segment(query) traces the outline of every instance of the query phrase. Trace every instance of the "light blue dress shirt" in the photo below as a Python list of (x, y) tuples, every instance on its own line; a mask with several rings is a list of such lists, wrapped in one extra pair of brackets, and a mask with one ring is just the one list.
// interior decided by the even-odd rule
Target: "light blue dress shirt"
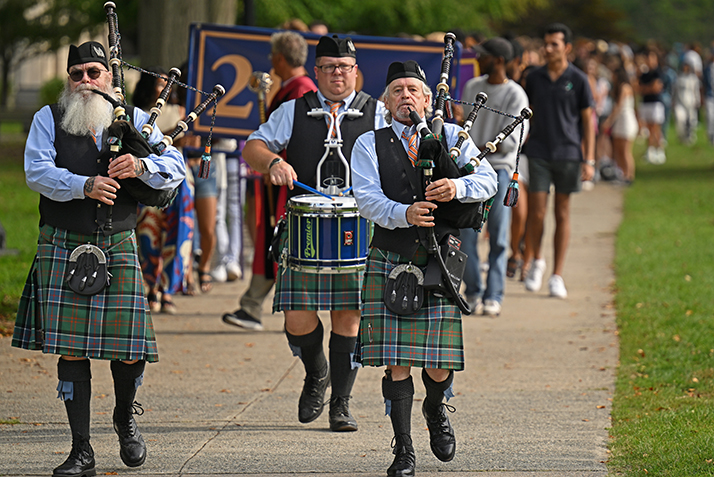
[[(64, 168), (57, 167), (55, 163), (56, 151), (54, 147), (55, 135), (55, 125), (50, 106), (45, 106), (35, 114), (27, 139), (24, 157), (24, 165), (27, 185), (33, 190), (54, 201), (61, 202), (85, 198), (84, 185), (88, 177), (75, 174)], [(169, 190), (178, 186), (185, 177), (186, 171), (182, 155), (174, 146), (168, 146), (161, 156), (152, 154), (144, 159), (147, 170), (139, 179), (155, 189)], [(136, 107), (132, 124), (139, 130), (148, 120), (150, 115)], [(148, 142), (152, 145), (161, 141), (165, 135), (155, 126)], [(103, 131), (96, 136), (97, 149), (101, 151)]]
[[(412, 204), (403, 204), (387, 198), (382, 189), (375, 143), (375, 133), (371, 131), (363, 134), (358, 138), (353, 148), (351, 158), (353, 191), (361, 215), (386, 229), (404, 228), (412, 226), (406, 220), (406, 210)], [(456, 198), (462, 202), (484, 201), (495, 195), (498, 185), (496, 173), (488, 161), (484, 159), (474, 173), (458, 178), (452, 179), (456, 188)], [(461, 148), (461, 154), (457, 161), (459, 168), (479, 154), (479, 150), (469, 138)], [(402, 137), (402, 131), (406, 129), (408, 137), (415, 132), (415, 126), (406, 126), (396, 121), (392, 121), (391, 127), (396, 135), (401, 141), (403, 147), (408, 151), (408, 141)], [(443, 129), (448, 146), (451, 147), (457, 143), (460, 127), (447, 123)]]
[[(257, 139), (262, 141), (267, 145), (268, 149), (276, 154), (287, 148), (293, 130), (295, 107), (295, 100), (293, 99), (284, 103), (270, 115), (268, 121), (260, 125), (259, 129), (252, 133), (247, 140)], [(387, 126), (384, 116), (384, 104), (378, 100), (375, 115), (375, 123), (374, 128), (379, 129)], [(350, 95), (343, 100), (343, 103), (338, 110), (338, 114), (343, 112), (349, 108), (357, 93), (353, 91)], [(330, 111), (330, 107), (326, 102), (326, 97), (318, 90), (317, 95), (320, 103), (325, 111)], [(329, 121), (326, 117), (324, 121)]]

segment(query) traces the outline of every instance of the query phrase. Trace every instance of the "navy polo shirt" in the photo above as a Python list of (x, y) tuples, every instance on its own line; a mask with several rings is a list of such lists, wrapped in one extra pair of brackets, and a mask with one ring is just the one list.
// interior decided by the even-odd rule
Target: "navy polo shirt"
[(526, 91), (534, 114), (530, 122), (530, 136), (523, 150), (527, 156), (547, 160), (561, 160), (582, 161), (581, 143), (582, 139), (582, 110), (593, 106), (593, 99), (587, 77), (583, 72), (569, 63), (567, 68), (554, 83), (548, 74), (547, 65), (536, 69), (529, 74), (526, 81)]

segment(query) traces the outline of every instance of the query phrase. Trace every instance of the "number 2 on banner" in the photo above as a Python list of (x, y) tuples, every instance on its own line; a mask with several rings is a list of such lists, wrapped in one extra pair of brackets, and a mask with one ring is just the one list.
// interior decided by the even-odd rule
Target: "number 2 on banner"
[(236, 77), (232, 86), (218, 102), (218, 107), (221, 108), (221, 116), (243, 119), (248, 118), (253, 108), (253, 101), (250, 101), (246, 104), (242, 106), (230, 105), (229, 102), (243, 91), (248, 84), (252, 71), (252, 65), (245, 57), (238, 55), (225, 55), (212, 64), (212, 71), (216, 70), (222, 65), (227, 64), (233, 67), (236, 73)]

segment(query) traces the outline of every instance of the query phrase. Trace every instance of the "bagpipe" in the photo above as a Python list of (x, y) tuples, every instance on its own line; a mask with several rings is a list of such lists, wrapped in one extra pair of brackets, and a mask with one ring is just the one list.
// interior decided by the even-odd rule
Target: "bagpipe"
[[(109, 30), (108, 37), (113, 96), (98, 90), (91, 90), (106, 99), (113, 106), (115, 119), (108, 129), (105, 137), (108, 147), (108, 163), (120, 155), (129, 153), (139, 158), (144, 158), (151, 154), (160, 155), (169, 147), (180, 134), (188, 130), (188, 125), (195, 120), (213, 103), (213, 114), (211, 128), (202, 157), (199, 177), (206, 178), (210, 170), (212, 130), (215, 119), (218, 98), (225, 93), (225, 89), (217, 83), (210, 94), (196, 89), (179, 81), (181, 71), (177, 68), (171, 68), (167, 78), (126, 63), (122, 58), (121, 44), (115, 3), (110, 1), (104, 4)], [(127, 113), (126, 94), (124, 86), (124, 66), (165, 80), (166, 84), (160, 94), (155, 106), (150, 110), (150, 117), (140, 133), (134, 126), (132, 120)], [(206, 95), (206, 99), (194, 108), (183, 120), (179, 121), (175, 129), (156, 144), (149, 144), (149, 139), (154, 129), (155, 123), (168, 99), (173, 85), (178, 85)], [(169, 205), (178, 193), (178, 189), (168, 190), (157, 190), (137, 178), (120, 179), (121, 184), (137, 202), (150, 206), (165, 207)], [(111, 231), (111, 216), (109, 212), (106, 228)]]
[[(444, 38), (445, 45), (440, 78), (434, 103), (434, 115), (431, 132), (425, 124), (416, 127), (422, 137), (418, 155), (417, 166), (424, 169), (425, 176), (435, 180), (442, 178), (458, 178), (474, 172), (483, 158), (497, 150), (497, 146), (520, 125), (521, 136), (518, 148), (515, 172), (504, 200), (504, 206), (515, 206), (518, 198), (518, 167), (523, 137), (522, 123), (533, 115), (529, 108), (525, 108), (516, 116), (485, 106), (488, 97), (483, 91), (476, 95), (474, 103), (456, 100), (449, 95), (449, 76), (454, 53), (455, 35), (449, 31)], [(456, 161), (460, 155), (463, 144), (469, 137), (469, 132), (478, 114), (481, 109), (513, 118), (513, 122), (505, 127), (476, 157), (471, 158), (464, 167), (458, 167)], [(487, 218), (493, 199), (480, 203), (461, 203), (455, 199), (447, 203), (440, 203), (435, 215), (455, 227), (480, 229)], [(449, 102), (469, 105), (473, 107), (458, 135), (457, 143), (447, 151), (441, 140), (445, 114), (448, 110), (447, 106)], [(415, 124), (423, 121), (418, 118)]]
[[(521, 140), (519, 144), (515, 173), (503, 204), (510, 207), (516, 204), (518, 195), (518, 160), (523, 138), (522, 122), (533, 116), (529, 108), (524, 108), (518, 117), (484, 106), (489, 97), (483, 92), (477, 94), (474, 103), (465, 103), (449, 97), (448, 81), (456, 38), (453, 33), (447, 33), (444, 40), (445, 46), (440, 78), (434, 103), (434, 116), (431, 130), (415, 111), (410, 111), (410, 117), (422, 139), (418, 152), (416, 166), (423, 169), (425, 188), (430, 182), (444, 178), (459, 178), (474, 172), (485, 156), (496, 151), (498, 145), (521, 124)], [(427, 247), (430, 257), (420, 286), (425, 290), (430, 290), (437, 295), (450, 297), (464, 314), (471, 314), (471, 309), (459, 292), (467, 255), (460, 250), (460, 241), (449, 234), (441, 245), (437, 240), (433, 227), (427, 230), (428, 243)], [(461, 148), (469, 136), (469, 132), (481, 108), (514, 118), (513, 122), (505, 127), (476, 157), (470, 158), (465, 166), (459, 167), (456, 162), (461, 153)], [(438, 205), (433, 213), (436, 220), (455, 228), (473, 228), (480, 231), (487, 217), (494, 198), (483, 202), (463, 203), (456, 199)], [(442, 135), (445, 113), (449, 101), (469, 104), (473, 107), (458, 135), (457, 143), (447, 151), (445, 141)], [(419, 294), (417, 286), (413, 294), (416, 298)]]

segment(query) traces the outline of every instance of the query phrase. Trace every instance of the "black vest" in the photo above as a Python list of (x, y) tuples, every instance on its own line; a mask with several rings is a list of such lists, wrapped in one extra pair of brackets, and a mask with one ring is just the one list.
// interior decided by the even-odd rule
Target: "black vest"
[[(85, 234), (92, 234), (98, 230), (106, 236), (136, 228), (137, 210), (137, 202), (122, 188), (117, 191), (117, 196), (111, 209), (112, 229), (109, 233), (103, 229), (106, 222), (109, 206), (92, 198), (76, 199), (65, 202), (57, 202), (40, 194), (40, 225), (46, 224), (59, 228)], [(99, 152), (92, 137), (70, 135), (60, 128), (62, 113), (56, 103), (51, 108), (55, 125), (55, 138), (54, 145), (56, 153), (55, 164), (58, 168), (64, 168), (75, 174), (86, 176), (107, 175), (109, 154), (105, 143)]]
[[(316, 187), (317, 173), (317, 166), (325, 152), (325, 141), (328, 131), (328, 124), (323, 115), (315, 118), (306, 115), (310, 110), (316, 107), (322, 108), (315, 92), (309, 92), (295, 101), (294, 121), (291, 138), (287, 150), (287, 161), (294, 169), (300, 182), (312, 187)], [(360, 109), (364, 113), (361, 117), (353, 119), (344, 119), (341, 126), (343, 144), (341, 149), (346, 160), (350, 163), (351, 151), (356, 140), (361, 134), (374, 129), (374, 120), (377, 103), (375, 99), (370, 97)], [(323, 164), (321, 175), (322, 179), (333, 176), (345, 178), (344, 166), (332, 149), (330, 154)], [(288, 198), (306, 193), (296, 186), (292, 191), (288, 191)], [(352, 108), (357, 102), (360, 92), (351, 105)]]
[[(411, 204), (418, 201), (424, 201), (424, 179), (423, 170), (412, 165), (400, 140), (391, 127), (375, 130), (375, 143), (379, 166), (379, 172), (382, 190), (389, 199), (405, 204)], [(412, 226), (405, 228), (386, 229), (375, 224), (371, 246), (396, 253), (408, 258), (413, 256), (420, 244), (428, 248), (427, 229), (423, 227)], [(459, 235), (459, 229), (449, 227), (436, 220), (435, 231), (438, 242), (447, 234)]]

